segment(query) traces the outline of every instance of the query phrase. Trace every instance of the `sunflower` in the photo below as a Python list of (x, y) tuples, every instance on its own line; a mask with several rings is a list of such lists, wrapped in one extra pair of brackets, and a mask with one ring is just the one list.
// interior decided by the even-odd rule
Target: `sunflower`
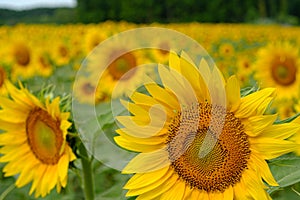
[(219, 47), (218, 52), (220, 56), (227, 59), (232, 57), (234, 55), (235, 51), (234, 47), (231, 43), (227, 42), (222, 43)]
[[(187, 56), (170, 53), (170, 67), (158, 66), (158, 71), (162, 82), (162, 86), (153, 81), (148, 80), (145, 86), (150, 95), (134, 92), (130, 102), (122, 101), (123, 105), (129, 110), (132, 116), (118, 116), (117, 120), (124, 126), (116, 131), (119, 135), (115, 137), (115, 142), (122, 148), (140, 153), (127, 164), (121, 173), (134, 174), (123, 188), (128, 190), (126, 196), (138, 196), (137, 199), (240, 199), (271, 199), (265, 190), (266, 186), (264, 182), (274, 186), (278, 185), (271, 173), (266, 161), (297, 149), (296, 143), (284, 140), (299, 130), (299, 126), (289, 126), (289, 124), (273, 125), (277, 115), (264, 115), (267, 105), (273, 100), (275, 89), (267, 88), (244, 97), (240, 97), (240, 89), (237, 78), (232, 75), (225, 85), (218, 69), (211, 70), (203, 58), (200, 63), (201, 76), (195, 66), (189, 62)], [(223, 103), (220, 95), (223, 89), (227, 99), (227, 103)], [(219, 79), (223, 85), (217, 84)]]
[(13, 44), (11, 58), (12, 56), (12, 63), (13, 61), (11, 76), (11, 80), (15, 81), (21, 77), (24, 78), (28, 78), (32, 77), (35, 73), (36, 62), (35, 61), (35, 54), (29, 44), (24, 43), (26, 42), (20, 41), (22, 42), (16, 42)]
[[(143, 80), (142, 78), (145, 74), (150, 72), (151, 69), (139, 66), (149, 62), (147, 58), (144, 55), (142, 51), (136, 50), (132, 50), (134, 45), (131, 40), (126, 43), (123, 39), (116, 36), (108, 40), (93, 51), (87, 58), (87, 72), (91, 74), (90, 79), (94, 80), (97, 83), (102, 83), (99, 86), (99, 93), (102, 93), (101, 88), (105, 89), (104, 93), (111, 92), (107, 96), (114, 98), (120, 97), (130, 90), (134, 90), (137, 85)], [(98, 77), (99, 73), (102, 76)]]
[(16, 182), (16, 187), (21, 187), (32, 182), (31, 188), (29, 192), (31, 195), (35, 190), (35, 197), (46, 196), (56, 186), (58, 192), (60, 192), (61, 188), (66, 186), (68, 169), (69, 162), (74, 160), (75, 156), (66, 141), (67, 129), (72, 125), (68, 121), (69, 113), (61, 112), (59, 108), (59, 98), (55, 98), (51, 103), (48, 98), (44, 105), (26, 89), (22, 87), (18, 89), (9, 82), (6, 86), (11, 99), (4, 97), (0, 97), (1, 114), (0, 117), (0, 127), (5, 132), (0, 134), (0, 162), (7, 163), (3, 169), (5, 177), (18, 175)]
[(49, 77), (53, 72), (54, 68), (51, 63), (49, 55), (44, 49), (40, 49), (36, 52), (37, 66), (37, 74), (38, 74), (45, 77)]
[(249, 85), (250, 76), (254, 73), (254, 70), (252, 66), (253, 65), (252, 62), (251, 57), (250, 59), (249, 55), (243, 55), (245, 54), (238, 56), (237, 63), (237, 76), (240, 81), (241, 85)]
[(97, 104), (97, 103), (105, 101), (109, 99), (111, 94), (110, 87), (106, 87), (110, 84), (106, 81), (104, 81), (105, 83), (100, 82), (97, 86), (96, 81), (91, 80), (91, 78), (82, 76), (80, 76), (74, 84), (73, 90), (74, 96), (75, 99), (79, 102), (83, 104), (89, 104), (93, 105), (94, 103)]
[(151, 51), (154, 57), (154, 59), (155, 63), (159, 63), (166, 64), (168, 63), (169, 53), (170, 49), (172, 44), (171, 45), (169, 38), (168, 40), (164, 40), (158, 37), (154, 42), (154, 46), (158, 47), (156, 48), (158, 49), (152, 49)]
[(297, 48), (286, 42), (285, 43), (281, 42), (281, 43), (270, 44), (267, 46), (259, 50), (257, 57), (256, 67), (256, 79), (261, 81), (261, 85), (264, 87), (276, 87), (278, 91), (278, 98), (288, 98), (297, 97), (300, 83), (300, 72), (299, 68), (300, 66), (299, 51)]
[(105, 34), (105, 31), (99, 27), (91, 26), (93, 27), (86, 27), (88, 28), (86, 33), (85, 36), (85, 43), (84, 41), (85, 47), (85, 53), (87, 54), (89, 53), (107, 37)]

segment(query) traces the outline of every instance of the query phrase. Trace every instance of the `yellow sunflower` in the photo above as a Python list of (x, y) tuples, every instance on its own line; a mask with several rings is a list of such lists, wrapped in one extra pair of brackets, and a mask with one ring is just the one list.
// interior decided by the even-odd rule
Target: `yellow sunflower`
[(51, 63), (48, 52), (44, 51), (46, 50), (44, 49), (40, 48), (42, 49), (37, 50), (36, 54), (37, 64), (37, 74), (38, 74), (45, 77), (48, 77), (53, 74), (54, 68)]
[[(120, 97), (126, 93), (126, 91), (130, 91), (135, 89), (137, 85), (143, 81), (142, 77), (151, 71), (151, 69), (139, 66), (149, 62), (147, 58), (143, 54), (142, 52), (138, 50), (132, 51), (130, 48), (131, 44), (126, 45), (124, 41), (116, 39), (115, 42), (113, 38), (111, 43), (105, 48), (96, 48), (91, 55), (87, 58), (87, 70), (91, 75), (90, 79), (94, 80), (97, 83), (102, 84), (99, 87), (99, 93), (101, 93), (101, 88), (105, 89), (104, 93), (107, 93), (109, 87), (110, 94), (107, 96), (114, 98)], [(101, 77), (97, 77), (100, 73)], [(120, 41), (120, 43), (116, 42)]]
[(253, 74), (254, 70), (252, 66), (253, 65), (252, 62), (251, 57), (250, 59), (249, 55), (240, 55), (239, 57), (238, 55), (237, 66), (237, 76), (240, 81), (241, 85), (249, 85), (249, 82), (251, 74)]
[(231, 59), (235, 52), (234, 46), (230, 43), (229, 42), (226, 42), (222, 43), (219, 47), (218, 52), (220, 56), (226, 59)]
[(91, 80), (91, 78), (82, 76), (80, 76), (74, 84), (73, 90), (74, 98), (79, 102), (83, 104), (91, 104), (91, 105), (99, 103), (107, 100), (110, 99), (111, 92), (111, 88), (107, 86), (110, 84), (106, 82), (108, 81), (104, 81), (105, 83), (100, 82), (97, 86), (96, 81)]
[(0, 97), (0, 105), (2, 109), (0, 111), (0, 128), (5, 132), (0, 134), (0, 162), (7, 163), (3, 169), (5, 176), (13, 176), (18, 175), (16, 182), (16, 187), (21, 187), (32, 182), (31, 188), (29, 192), (31, 195), (35, 190), (35, 197), (46, 196), (56, 186), (59, 193), (62, 187), (66, 187), (69, 162), (74, 160), (75, 156), (66, 141), (67, 129), (72, 125), (68, 121), (69, 113), (61, 112), (59, 106), (60, 98), (55, 98), (51, 103), (48, 98), (44, 105), (26, 89), (22, 87), (18, 89), (11, 84), (6, 84), (8, 92), (11, 98), (4, 97)]
[(85, 43), (84, 41), (85, 47), (85, 53), (87, 54), (89, 53), (107, 37), (104, 29), (99, 28), (101, 27), (91, 26), (93, 27), (87, 27), (87, 29), (85, 35)]
[(299, 49), (286, 42), (284, 43), (280, 43), (270, 44), (266, 47), (261, 49), (258, 53), (256, 65), (256, 77), (260, 82), (263, 87), (276, 87), (278, 91), (278, 98), (288, 98), (297, 97), (300, 83), (300, 69), (299, 71), (300, 63), (299, 53)]
[(32, 77), (35, 73), (36, 62), (35, 58), (35, 54), (29, 44), (27, 44), (24, 42), (16, 42), (13, 44), (12, 51), (12, 62), (13, 62), (11, 75), (11, 79), (14, 81), (18, 80), (20, 78), (28, 78)]
[[(240, 89), (237, 78), (233, 76), (228, 79), (227, 84), (221, 85), (215, 84), (221, 73), (217, 70), (211, 70), (205, 60), (201, 60), (199, 67), (203, 75), (202, 77), (195, 66), (186, 60), (186, 56), (178, 57), (175, 53), (170, 53), (170, 67), (158, 66), (158, 70), (163, 86), (148, 80), (145, 86), (150, 95), (135, 92), (131, 97), (131, 102), (122, 101), (124, 106), (131, 112), (132, 116), (118, 116), (117, 120), (124, 126), (116, 131), (120, 135), (115, 137), (115, 142), (120, 146), (131, 151), (139, 152), (139, 154), (131, 160), (121, 173), (134, 174), (123, 188), (128, 190), (126, 196), (138, 196), (137, 199), (170, 199), (174, 200), (189, 199), (242, 199), (270, 199), (264, 183), (274, 186), (278, 185), (271, 173), (266, 161), (297, 149), (297, 145), (293, 142), (284, 140), (299, 130), (299, 126), (289, 126), (289, 124), (273, 125), (277, 115), (264, 115), (267, 105), (273, 100), (275, 89), (269, 88), (251, 94), (245, 97), (240, 98)], [(226, 104), (218, 97), (223, 89), (227, 99)]]

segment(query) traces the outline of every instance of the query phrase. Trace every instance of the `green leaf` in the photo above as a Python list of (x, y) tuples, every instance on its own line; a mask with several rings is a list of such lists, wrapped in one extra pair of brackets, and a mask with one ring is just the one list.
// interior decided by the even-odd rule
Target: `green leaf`
[(282, 188), (281, 189), (274, 192), (271, 196), (273, 200), (288, 200), (300, 199), (300, 183), (298, 183), (288, 187)]
[(284, 187), (287, 187), (299, 182), (300, 180), (300, 157), (299, 157), (294, 154), (290, 153), (291, 154), (288, 154), (272, 160), (269, 164), (272, 173), (274, 177), (277, 181), (280, 186), (278, 187), (272, 187), (267, 191), (271, 194), (275, 191), (279, 190)]
[(287, 123), (291, 122), (299, 116), (300, 116), (300, 113), (299, 113), (295, 114), (295, 115), (283, 120), (278, 120), (273, 123), (275, 124), (280, 124)]
[(250, 87), (242, 88), (240, 91), (241, 97), (244, 97), (259, 90), (258, 86), (256, 85), (254, 85)]

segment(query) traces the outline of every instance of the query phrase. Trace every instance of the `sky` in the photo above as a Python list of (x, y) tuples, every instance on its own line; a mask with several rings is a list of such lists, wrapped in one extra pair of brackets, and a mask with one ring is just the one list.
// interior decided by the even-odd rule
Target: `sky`
[(75, 7), (76, 5), (76, 0), (0, 0), (0, 8), (5, 8), (17, 10), (21, 10), (34, 8), (41, 7), (59, 7), (63, 6), (68, 7)]

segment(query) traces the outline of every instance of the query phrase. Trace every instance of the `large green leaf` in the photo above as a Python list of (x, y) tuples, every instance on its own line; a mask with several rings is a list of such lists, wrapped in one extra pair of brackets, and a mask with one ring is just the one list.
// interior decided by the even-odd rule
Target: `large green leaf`
[(277, 181), (279, 185), (279, 187), (271, 187), (268, 191), (271, 195), (274, 191), (281, 190), (285, 187), (291, 186), (299, 182), (300, 182), (300, 157), (299, 157), (294, 154), (290, 153), (291, 154), (288, 154), (272, 160), (269, 164), (271, 170), (274, 177)]

